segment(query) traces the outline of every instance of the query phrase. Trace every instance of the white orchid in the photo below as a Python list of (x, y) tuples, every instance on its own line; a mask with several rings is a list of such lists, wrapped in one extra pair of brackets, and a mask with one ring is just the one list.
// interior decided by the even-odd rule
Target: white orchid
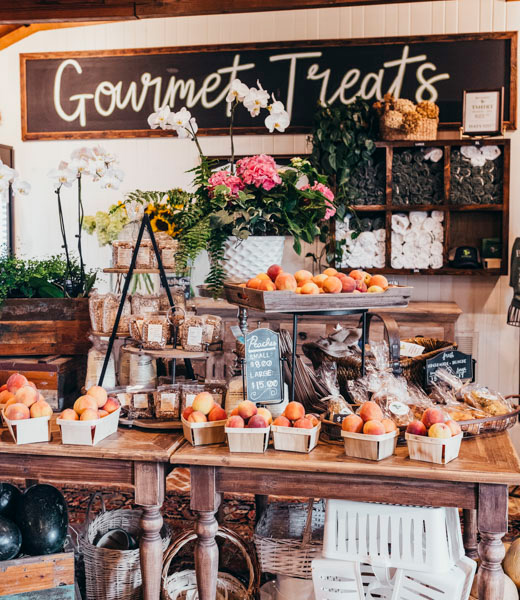
[(187, 107), (182, 107), (178, 112), (174, 112), (169, 115), (168, 120), (168, 124), (172, 126), (175, 129), (182, 127), (187, 127), (191, 118), (191, 113), (185, 108)]
[(170, 106), (166, 105), (160, 109), (156, 112), (149, 115), (147, 120), (149, 125), (152, 129), (156, 129), (159, 127), (164, 130), (169, 129), (173, 129), (169, 122), (169, 118), (171, 114)]
[(239, 79), (235, 79), (231, 82), (229, 91), (226, 97), (226, 103), (232, 103), (235, 101), (242, 102), (249, 92), (249, 88), (243, 83)]
[(17, 196), (25, 196), (29, 194), (31, 190), (31, 185), (27, 182), (16, 178), (12, 184), (13, 193)]
[(267, 108), (269, 97), (268, 92), (264, 90), (257, 80), (258, 89), (254, 87), (250, 88), (243, 102), (245, 108), (249, 111), (251, 116), (254, 117), (258, 116), (262, 108)]
[(271, 114), (284, 113), (285, 111), (286, 113), (284, 104), (280, 101), (276, 101), (273, 94), (273, 103), (267, 107), (267, 108)]
[(90, 160), (84, 156), (82, 157), (76, 157), (71, 160), (69, 168), (76, 173), (76, 176), (79, 177), (83, 175), (93, 175), (92, 166), (92, 160)]
[(111, 189), (115, 190), (119, 189), (121, 183), (124, 177), (124, 173), (119, 169), (115, 169), (109, 168), (106, 173), (100, 180), (100, 187), (103, 189)]
[(51, 170), (48, 174), (49, 177), (54, 180), (54, 189), (58, 190), (62, 185), (66, 187), (71, 187), (73, 182), (77, 179), (77, 173), (71, 169), (69, 167), (67, 162), (61, 161), (57, 169)]
[(108, 167), (106, 162), (103, 157), (99, 157), (91, 164), (91, 173), (92, 171), (94, 181), (97, 181), (105, 175), (107, 171)]
[(2, 196), (9, 188), (9, 181), (5, 178), (1, 179), (0, 180), (0, 196)]
[(271, 134), (275, 129), (278, 131), (283, 133), (290, 123), (290, 119), (288, 114), (284, 109), (283, 113), (282, 111), (274, 113), (272, 112), (265, 120), (265, 125)]
[(16, 177), (17, 173), (15, 170), (4, 164), (0, 162), (0, 180), (4, 180), (8, 183), (12, 182), (15, 177)]
[(80, 147), (75, 150), (71, 153), (71, 157), (72, 161), (76, 160), (79, 161), (83, 161), (87, 162), (95, 159), (95, 155), (91, 148), (85, 147)]

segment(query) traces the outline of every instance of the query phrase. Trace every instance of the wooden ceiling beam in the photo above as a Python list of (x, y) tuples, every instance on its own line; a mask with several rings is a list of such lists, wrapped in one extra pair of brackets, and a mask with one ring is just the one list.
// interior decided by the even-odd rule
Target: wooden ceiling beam
[(45, 30), (58, 29), (83, 26), (86, 25), (91, 26), (96, 24), (92, 22), (82, 23), (43, 23), (19, 26), (15, 25), (0, 25), (0, 51), (19, 41), (37, 32)]

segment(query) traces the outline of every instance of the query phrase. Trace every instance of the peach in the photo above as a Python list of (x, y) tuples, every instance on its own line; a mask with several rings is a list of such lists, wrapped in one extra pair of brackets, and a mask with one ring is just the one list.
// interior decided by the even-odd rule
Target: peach
[(312, 273), (307, 270), (301, 269), (303, 270), (298, 270), (294, 275), (295, 278), (299, 286), (303, 285), (304, 282), (311, 281), (313, 277)]
[(98, 408), (100, 408), (104, 406), (107, 400), (108, 395), (105, 389), (100, 386), (91, 386), (87, 392), (87, 395), (92, 396), (96, 400)]
[(324, 294), (326, 293), (324, 289), (323, 288), (319, 288), (319, 294)]
[(383, 288), (381, 289), (386, 290), (388, 287), (388, 280), (382, 275), (375, 275), (370, 278), (370, 280), (368, 284), (369, 287), (373, 286), (377, 286)]
[(106, 402), (103, 406), (102, 408), (110, 414), (114, 412), (118, 409), (120, 408), (120, 404), (118, 400), (117, 399), (113, 397), (109, 397)]
[(276, 288), (277, 290), (292, 291), (294, 292), (298, 286), (296, 280), (292, 274), (288, 273), (283, 273), (278, 275), (275, 281)]
[(240, 428), (244, 428), (245, 426), (245, 422), (243, 418), (238, 415), (234, 415), (229, 417), (226, 423), (226, 427)]
[(365, 422), (372, 420), (382, 421), (384, 417), (381, 409), (378, 404), (372, 401), (368, 401), (363, 404), (358, 412), (358, 414), (363, 420)]
[(38, 396), (38, 400), (45, 400), (45, 398), (42, 393), (39, 393)]
[(377, 420), (368, 420), (364, 425), (363, 429), (363, 433), (369, 435), (381, 435), (386, 434), (385, 427), (381, 421)]
[(370, 286), (367, 290), (368, 293), (382, 293), (385, 291), (380, 286), (372, 285), (374, 286)]
[(80, 421), (88, 421), (97, 420), (100, 418), (99, 415), (97, 408), (96, 409), (90, 408), (86, 408), (82, 413), (80, 417)]
[(246, 283), (246, 287), (249, 288), (254, 289), (258, 289), (261, 284), (262, 280), (257, 278), (252, 278)]
[(3, 404), (10, 400), (10, 399), (15, 398), (15, 394), (14, 394), (6, 389), (0, 392), (0, 404)]
[(364, 281), (364, 273), (361, 271), (356, 269), (350, 272), (349, 277), (357, 281)]
[(297, 421), (305, 416), (305, 409), (303, 405), (299, 402), (294, 401), (288, 403), (285, 409), (284, 414), (285, 417), (292, 421)]
[(26, 377), (18, 373), (15, 373), (10, 376), (6, 382), (7, 390), (15, 394), (18, 389), (28, 384), (28, 381)]
[(312, 422), (313, 426), (314, 427), (318, 425), (319, 425), (320, 421), (317, 415), (313, 414), (308, 414), (304, 416), (306, 417), (305, 418), (310, 420)]
[(324, 282), (322, 288), (326, 293), (340, 293), (342, 290), (342, 283), (340, 279), (334, 276), (329, 276)]
[(2, 384), (4, 385), (0, 386), (0, 393), (4, 391), (7, 391), (7, 384)]
[(91, 396), (85, 395), (79, 397), (75, 402), (73, 407), (76, 412), (81, 416), (81, 415), (85, 410), (90, 409), (97, 410), (98, 406), (97, 405), (97, 401)]
[(110, 413), (103, 409), (99, 409), (98, 412), (99, 418), (103, 418), (109, 415)]
[(320, 288), (322, 288), (324, 283), (328, 277), (329, 276), (324, 274), (320, 274), (314, 277), (313, 277), (312, 281)]
[(13, 397), (6, 401), (4, 408), (6, 408), (11, 405), (19, 402), (14, 394), (11, 396)]
[(246, 420), (252, 417), (257, 414), (257, 409), (256, 405), (252, 402), (248, 400), (243, 400), (238, 406), (238, 414), (242, 419)]
[(215, 405), (214, 399), (211, 393), (207, 392), (201, 392), (195, 396), (194, 400), (192, 405), (195, 412), (200, 412), (204, 414), (204, 415), (208, 415), (214, 407)]
[(310, 295), (318, 294), (320, 293), (320, 289), (314, 282), (308, 281), (301, 286), (301, 294), (312, 294)]
[(30, 381), (28, 381), (27, 384), (29, 386), (36, 390), (37, 388), (36, 384), (34, 382)]
[(207, 418), (206, 415), (199, 411), (195, 411), (190, 414), (188, 418), (188, 422), (194, 423), (207, 422)]
[(276, 280), (277, 276), (283, 272), (283, 268), (279, 265), (275, 264), (269, 267), (267, 271), (267, 274), (269, 277), (273, 282)]
[(363, 428), (364, 423), (363, 419), (359, 416), (355, 414), (349, 414), (342, 422), (342, 430), (353, 433), (361, 433)]
[(261, 273), (257, 275), (256, 274), (256, 279), (260, 279), (262, 281), (268, 281), (271, 279), (269, 275), (266, 273)]
[(78, 415), (73, 409), (70, 408), (64, 409), (58, 418), (60, 419), (67, 420), (79, 420), (79, 416)]
[(349, 293), (353, 292), (356, 288), (356, 280), (348, 276), (343, 273), (339, 273), (335, 276), (341, 281), (342, 285), (342, 293)]
[(235, 406), (235, 408), (233, 408), (229, 415), (230, 416), (235, 416), (239, 414), (238, 411), (238, 406)]
[(44, 400), (39, 400), (33, 404), (30, 408), (30, 412), (31, 418), (46, 417), (51, 417), (53, 413), (52, 409), (48, 403)]
[(300, 294), (301, 294), (301, 287), (297, 287), (295, 290), (295, 293)]
[(29, 407), (37, 401), (39, 400), (39, 392), (35, 389), (27, 385), (22, 387), (17, 390), (15, 396), (18, 402), (22, 403)]
[(264, 417), (260, 415), (256, 414), (249, 419), (247, 426), (249, 428), (266, 428), (268, 425)]
[(26, 419), (30, 418), (30, 414), (29, 407), (22, 403), (15, 403), (8, 406), (5, 410), (5, 417), (9, 420), (19, 420)]
[(389, 433), (397, 430), (397, 427), (394, 421), (390, 419), (384, 418), (381, 422), (385, 429), (385, 433)]
[(263, 407), (257, 409), (257, 414), (263, 417), (267, 424), (267, 426), (271, 424), (273, 420), (271, 412), (267, 409)]
[(219, 405), (215, 405), (213, 409), (209, 412), (208, 417), (208, 421), (212, 422), (217, 421), (225, 420), (227, 419), (227, 415), (225, 410), (221, 407)]
[(429, 408), (424, 411), (421, 420), (422, 422), (428, 430), (434, 423), (444, 423), (446, 419), (443, 412), (439, 409), (435, 408)]
[(274, 283), (270, 280), (262, 280), (262, 281), (258, 289), (264, 291), (274, 291), (277, 289)]
[(370, 280), (372, 276), (368, 273), (367, 272), (363, 272), (364, 279), (363, 277), (363, 279), (365, 283), (367, 286), (368, 288)]
[(362, 293), (368, 292), (367, 291), (367, 286), (365, 282), (361, 280), (357, 280), (356, 283), (356, 290)]
[(432, 424), (428, 431), (428, 436), (434, 438), (448, 439), (452, 437), (452, 433), (451, 428), (446, 424), (441, 422), (437, 422)]
[(420, 421), (416, 420), (409, 423), (406, 429), (406, 432), (410, 434), (424, 436), (428, 435), (427, 434), (427, 430), (424, 424)]
[(294, 422), (294, 427), (296, 428), (311, 429), (314, 427), (312, 422), (311, 420), (306, 418), (307, 417), (302, 417), (304, 418), (299, 419)]
[(183, 419), (187, 420), (190, 415), (194, 412), (194, 410), (192, 406), (188, 407), (186, 407), (182, 413), (182, 417)]
[(288, 427), (292, 426), (291, 422), (285, 416), (281, 415), (277, 417), (276, 417), (273, 422), (272, 424), (276, 426)]
[(334, 268), (329, 267), (323, 271), (323, 275), (324, 274), (330, 277), (332, 276), (336, 276), (338, 273), (338, 271)]
[(452, 420), (448, 420), (447, 422), (446, 420), (446, 424), (450, 429), (452, 433), (452, 436), (456, 436), (462, 432), (462, 430), (460, 426), (456, 421)]

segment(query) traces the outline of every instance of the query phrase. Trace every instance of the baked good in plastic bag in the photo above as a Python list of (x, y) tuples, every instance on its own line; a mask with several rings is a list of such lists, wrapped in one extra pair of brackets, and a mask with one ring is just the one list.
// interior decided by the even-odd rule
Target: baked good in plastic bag
[(477, 383), (472, 383), (462, 387), (462, 395), (465, 403), (473, 407), (482, 410), (489, 415), (494, 416), (500, 416), (505, 415), (513, 411), (513, 405), (499, 393)]

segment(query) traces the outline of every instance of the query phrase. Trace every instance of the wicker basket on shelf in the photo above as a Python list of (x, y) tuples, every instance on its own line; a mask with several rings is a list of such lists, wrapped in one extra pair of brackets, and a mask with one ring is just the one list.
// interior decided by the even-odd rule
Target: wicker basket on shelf
[(380, 136), (382, 140), (391, 141), (405, 141), (409, 140), (426, 141), (436, 140), (439, 121), (439, 119), (435, 119), (423, 118), (419, 120), (417, 127), (415, 130), (407, 132), (401, 128), (392, 128), (387, 125), (387, 120), (383, 114), (379, 122)]
[(436, 140), (439, 121), (439, 108), (435, 103), (428, 101), (422, 101), (417, 104), (409, 100), (400, 98), (394, 98), (392, 94), (385, 94), (383, 100), (374, 103), (373, 107), (379, 118), (380, 138), (388, 141), (411, 140)]
[(262, 572), (284, 575), (306, 579), (312, 579), (312, 560), (321, 554), (323, 542), (323, 531), (325, 519), (325, 509), (322, 501), (314, 503), (314, 499), (309, 499), (308, 504), (270, 504), (262, 516), (255, 529), (254, 540)]

